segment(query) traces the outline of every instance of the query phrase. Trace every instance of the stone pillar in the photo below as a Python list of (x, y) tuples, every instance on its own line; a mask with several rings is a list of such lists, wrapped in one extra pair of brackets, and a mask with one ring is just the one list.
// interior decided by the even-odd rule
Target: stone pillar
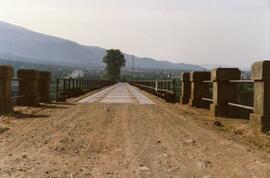
[(252, 126), (256, 133), (260, 132), (264, 132), (265, 133), (270, 131), (270, 61), (263, 61), (261, 62), (257, 62), (252, 65), (252, 80), (254, 80), (254, 113), (250, 115), (250, 118)]
[(202, 82), (205, 81), (209, 81), (211, 77), (211, 73), (209, 72), (193, 72), (190, 74), (191, 88), (191, 97), (189, 101), (189, 104), (194, 107), (203, 108), (208, 108), (210, 107), (210, 103), (206, 101), (203, 101), (202, 98), (209, 98), (209, 84), (207, 83)]
[(13, 105), (11, 99), (11, 90), (12, 92), (11, 83), (11, 79), (13, 76), (13, 69), (11, 66), (7, 66), (1, 65), (0, 68), (0, 113), (9, 113), (13, 111)]
[(19, 79), (19, 96), (23, 96), (17, 100), (18, 105), (23, 106), (35, 106), (39, 105), (40, 100), (39, 93), (38, 83), (39, 79), (39, 72), (34, 70), (21, 69), (20, 71), (19, 69), (17, 75)]
[(241, 71), (237, 68), (216, 68), (218, 69), (213, 69), (211, 72), (211, 80), (213, 83), (213, 102), (210, 107), (211, 112), (214, 116), (219, 117), (224, 116), (232, 116), (233, 108), (231, 108), (228, 104), (229, 102), (236, 103), (237, 103), (237, 93), (238, 84), (236, 83), (231, 83), (228, 81), (233, 80), (240, 80), (241, 78)]
[(180, 103), (183, 104), (188, 104), (189, 102), (189, 100), (191, 96), (191, 86), (190, 77), (190, 73), (182, 73), (181, 76), (181, 90)]
[(50, 87), (51, 77), (51, 73), (46, 71), (40, 71), (39, 73), (40, 77), (39, 79), (38, 86), (40, 98), (40, 102), (43, 103), (49, 103), (50, 101)]

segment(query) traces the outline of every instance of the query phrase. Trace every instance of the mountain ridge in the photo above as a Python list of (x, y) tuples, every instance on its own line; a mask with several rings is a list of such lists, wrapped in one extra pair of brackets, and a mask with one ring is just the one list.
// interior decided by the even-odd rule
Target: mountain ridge
[[(7, 58), (7, 59), (12, 58), (12, 60), (24, 60), (38, 63), (53, 64), (71, 66), (75, 65), (79, 67), (83, 67), (88, 66), (92, 68), (104, 68), (105, 64), (102, 62), (102, 58), (106, 53), (106, 49), (100, 47), (94, 46), (90, 46), (82, 45), (76, 42), (69, 40), (29, 30), (26, 28), (10, 24), (11, 23), (1, 22), (0, 20), (0, 56)], [(153, 69), (196, 70), (202, 70), (202, 67), (196, 65), (181, 63), (173, 63), (165, 60), (159, 61), (152, 58), (144, 57), (139, 57), (135, 56), (135, 68)], [(126, 60), (127, 68), (132, 68), (132, 55), (124, 53)]]

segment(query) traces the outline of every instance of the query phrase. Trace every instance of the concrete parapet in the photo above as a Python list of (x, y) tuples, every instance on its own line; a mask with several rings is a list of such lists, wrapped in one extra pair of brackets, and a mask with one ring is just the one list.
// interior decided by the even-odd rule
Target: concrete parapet
[(200, 82), (204, 81), (212, 79), (211, 78), (211, 72), (191, 72), (190, 79), (191, 82)]
[(241, 78), (241, 71), (237, 68), (216, 68), (218, 69), (213, 69), (211, 72), (211, 80), (213, 83), (213, 102), (210, 107), (211, 113), (215, 116), (233, 116), (233, 111), (237, 111), (228, 105), (229, 102), (236, 103), (237, 101), (237, 83), (231, 83), (228, 81), (233, 80), (240, 80)]
[(209, 108), (210, 104), (210, 103), (203, 100), (201, 99), (204, 98), (209, 98), (209, 84), (202, 82), (205, 81), (209, 81), (211, 77), (211, 73), (209, 72), (191, 72), (190, 76), (191, 86), (191, 97), (189, 100), (189, 104), (194, 107), (205, 108)]
[(40, 97), (40, 102), (42, 103), (46, 103), (50, 102), (50, 87), (51, 77), (51, 73), (47, 71), (39, 71), (39, 77), (38, 86), (38, 90)]
[(17, 104), (21, 106), (35, 106), (39, 105), (40, 100), (39, 91), (39, 81), (40, 73), (37, 71), (35, 70), (21, 69), (19, 70), (18, 70), (17, 74), (19, 81), (19, 96), (24, 96), (17, 99)]
[(270, 131), (270, 61), (260, 61), (262, 62), (257, 62), (252, 65), (252, 72), (251, 76), (254, 81), (254, 112), (250, 117), (251, 122), (252, 126), (256, 133), (260, 132), (264, 132), (265, 133)]
[(211, 81), (223, 81), (228, 82), (230, 80), (240, 80), (241, 78), (241, 71), (237, 68), (216, 68), (211, 71)]
[(8, 66), (0, 65), (0, 113), (9, 113), (13, 111), (13, 105), (11, 99), (11, 80), (13, 76), (13, 68), (10, 66)]
[(190, 73), (184, 72), (186, 73), (182, 73), (181, 76), (181, 90), (180, 103), (183, 104), (188, 104), (189, 102), (189, 100), (191, 96), (191, 88)]

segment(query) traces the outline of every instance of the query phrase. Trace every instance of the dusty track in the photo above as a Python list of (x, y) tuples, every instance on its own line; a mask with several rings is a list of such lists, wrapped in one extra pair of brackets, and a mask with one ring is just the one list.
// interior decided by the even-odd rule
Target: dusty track
[(197, 177), (223, 177), (248, 178), (254, 177), (265, 178), (270, 177), (270, 156), (266, 151), (248, 143), (248, 138), (232, 134), (223, 129), (215, 128), (203, 110), (194, 110), (184, 106), (166, 104), (152, 96), (148, 95), (157, 104), (153, 105), (123, 104), (111, 104), (93, 103), (88, 105), (80, 104), (61, 105), (46, 107), (42, 109), (32, 108), (18, 108), (25, 114), (19, 113), (13, 116), (5, 117), (0, 121), (0, 128), (9, 128), (0, 130), (0, 177), (122, 177), (159, 177), (163, 178), (170, 177), (182, 177), (186, 178)]

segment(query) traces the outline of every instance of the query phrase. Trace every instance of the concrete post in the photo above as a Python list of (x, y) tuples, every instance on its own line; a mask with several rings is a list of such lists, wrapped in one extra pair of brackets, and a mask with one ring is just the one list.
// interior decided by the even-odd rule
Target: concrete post
[(39, 105), (40, 100), (39, 93), (38, 85), (39, 77), (39, 72), (38, 72), (34, 70), (21, 69), (20, 71), (19, 69), (17, 75), (20, 80), (19, 81), (19, 96), (24, 96), (20, 98), (19, 97), (17, 101), (18, 105), (23, 106), (35, 106)]
[(213, 69), (211, 72), (211, 80), (213, 83), (213, 102), (210, 107), (211, 112), (214, 116), (219, 117), (224, 116), (232, 116), (233, 114), (233, 108), (231, 108), (228, 104), (229, 102), (233, 103), (237, 103), (237, 93), (238, 84), (236, 83), (231, 83), (228, 81), (233, 80), (240, 80), (241, 78), (241, 71), (237, 68), (216, 68), (218, 69)]
[(210, 107), (210, 103), (202, 100), (202, 98), (209, 98), (209, 86), (208, 84), (203, 82), (204, 81), (209, 81), (211, 77), (211, 73), (209, 72), (192, 72), (190, 76), (191, 86), (191, 97), (189, 101), (189, 104), (194, 107), (203, 108), (208, 108)]
[(59, 101), (59, 84), (60, 80), (58, 79), (57, 78), (56, 85), (56, 101)]
[(252, 80), (254, 80), (254, 113), (250, 115), (250, 118), (252, 126), (256, 133), (260, 132), (264, 132), (265, 133), (270, 131), (270, 61), (263, 61), (261, 62), (257, 62), (252, 65)]
[(155, 92), (159, 91), (158, 90), (158, 81), (156, 79), (155, 84)]
[(67, 92), (66, 89), (67, 91), (67, 87), (66, 84), (67, 86), (67, 81), (69, 80), (65, 79), (63, 81), (63, 101), (65, 102), (67, 98)]
[(83, 80), (81, 80), (80, 83), (81, 93), (83, 93)]
[(191, 96), (191, 86), (190, 77), (190, 73), (182, 73), (181, 76), (181, 90), (180, 103), (183, 104), (188, 104), (189, 102), (189, 100)]
[(40, 71), (39, 74), (40, 76), (38, 86), (40, 98), (40, 102), (43, 103), (49, 103), (50, 101), (50, 87), (51, 77), (51, 73), (46, 71)]
[(13, 76), (13, 69), (11, 66), (7, 66), (1, 65), (0, 68), (0, 113), (9, 113), (13, 111), (13, 105), (11, 99), (11, 79)]

